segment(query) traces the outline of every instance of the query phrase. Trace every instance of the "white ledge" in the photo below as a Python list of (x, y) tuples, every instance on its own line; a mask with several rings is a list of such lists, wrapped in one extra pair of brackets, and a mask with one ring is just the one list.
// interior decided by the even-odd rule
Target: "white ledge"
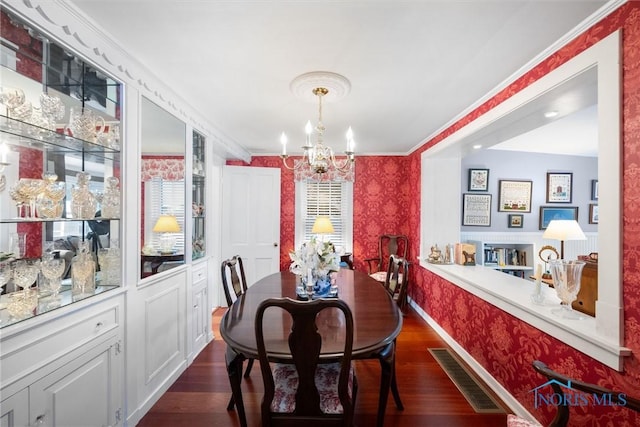
[(553, 337), (616, 370), (621, 371), (624, 357), (631, 355), (630, 349), (618, 345), (597, 332), (595, 318), (588, 316), (581, 320), (573, 320), (563, 319), (551, 313), (551, 309), (558, 307), (560, 302), (553, 289), (543, 286), (541, 290), (546, 299), (540, 306), (531, 302), (531, 295), (535, 289), (535, 283), (482, 266), (469, 266), (432, 264), (420, 261), (421, 266), (461, 288)]

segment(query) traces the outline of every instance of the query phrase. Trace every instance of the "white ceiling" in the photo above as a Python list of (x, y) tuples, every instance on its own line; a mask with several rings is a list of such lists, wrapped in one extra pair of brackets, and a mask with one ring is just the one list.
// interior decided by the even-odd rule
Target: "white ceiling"
[(606, 0), (452, 0), (337, 0), (72, 0), (75, 4), (161, 80), (166, 82), (218, 130), (253, 154), (274, 154), (280, 151), (279, 134), (286, 130), (292, 152), (304, 142), (304, 123), (317, 120), (317, 104), (301, 101), (290, 92), (289, 85), (296, 76), (311, 71), (329, 71), (341, 74), (351, 81), (351, 93), (340, 101), (324, 105), (325, 142), (337, 151), (344, 150), (344, 133), (350, 124), (354, 129), (357, 152), (367, 154), (406, 154), (421, 144), (564, 36), (604, 5)]

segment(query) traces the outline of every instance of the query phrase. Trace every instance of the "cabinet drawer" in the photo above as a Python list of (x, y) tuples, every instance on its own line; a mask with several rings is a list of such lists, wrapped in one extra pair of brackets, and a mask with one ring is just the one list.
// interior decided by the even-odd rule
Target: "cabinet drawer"
[(192, 274), (192, 284), (195, 285), (199, 284), (206, 281), (207, 277), (207, 265), (204, 263), (201, 264), (193, 267)]
[(108, 304), (100, 305), (78, 312), (73, 315), (60, 317), (40, 326), (21, 332), (2, 340), (2, 353), (0, 357), (2, 367), (1, 382), (5, 385), (46, 365), (61, 363), (60, 358), (89, 343), (105, 339), (119, 332), (121, 309), (120, 305), (112, 301)]

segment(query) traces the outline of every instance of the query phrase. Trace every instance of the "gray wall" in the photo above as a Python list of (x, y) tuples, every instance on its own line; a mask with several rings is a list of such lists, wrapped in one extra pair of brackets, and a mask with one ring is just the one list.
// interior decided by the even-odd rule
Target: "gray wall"
[[(589, 224), (589, 204), (598, 202), (591, 200), (591, 181), (598, 178), (597, 173), (598, 158), (593, 157), (569, 156), (494, 150), (481, 150), (462, 159), (462, 184), (461, 193), (487, 194), (485, 193), (468, 191), (468, 168), (490, 169), (488, 194), (492, 194), (491, 221), (491, 227), (461, 226), (461, 231), (493, 231), (526, 232), (539, 231), (539, 216), (540, 206), (568, 207), (578, 207), (578, 221), (584, 232), (597, 232), (597, 224)], [(505, 180), (529, 180), (533, 181), (532, 190), (532, 203), (531, 212), (523, 213), (524, 217), (523, 228), (508, 228), (508, 212), (498, 212), (499, 188), (498, 181)], [(573, 172), (572, 189), (572, 203), (546, 203), (546, 188), (547, 172)]]

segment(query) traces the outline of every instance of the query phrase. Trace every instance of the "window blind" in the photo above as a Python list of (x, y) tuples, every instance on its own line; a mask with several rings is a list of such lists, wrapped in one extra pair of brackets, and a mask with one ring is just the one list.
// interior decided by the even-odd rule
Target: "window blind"
[[(175, 247), (178, 252), (183, 252), (185, 246), (184, 236), (185, 216), (184, 201), (185, 193), (184, 180), (168, 181), (159, 177), (155, 177), (148, 181), (145, 191), (145, 205), (149, 207), (149, 211), (145, 216), (148, 220), (145, 219), (145, 229), (151, 231), (159, 216), (166, 214), (175, 216), (180, 226), (182, 233), (175, 233), (176, 241)], [(160, 234), (156, 233), (150, 232), (150, 237), (145, 239), (145, 244), (151, 244), (155, 250), (160, 250)]]
[(328, 216), (334, 228), (334, 234), (322, 235), (322, 239), (330, 241), (337, 247), (343, 247), (350, 246), (351, 242), (346, 240), (351, 237), (346, 235), (348, 227), (346, 223), (348, 219), (348, 198), (346, 194), (346, 187), (347, 183), (343, 182), (304, 182), (306, 201), (303, 207), (303, 241), (309, 241), (314, 235), (311, 231), (314, 223), (317, 216)]

